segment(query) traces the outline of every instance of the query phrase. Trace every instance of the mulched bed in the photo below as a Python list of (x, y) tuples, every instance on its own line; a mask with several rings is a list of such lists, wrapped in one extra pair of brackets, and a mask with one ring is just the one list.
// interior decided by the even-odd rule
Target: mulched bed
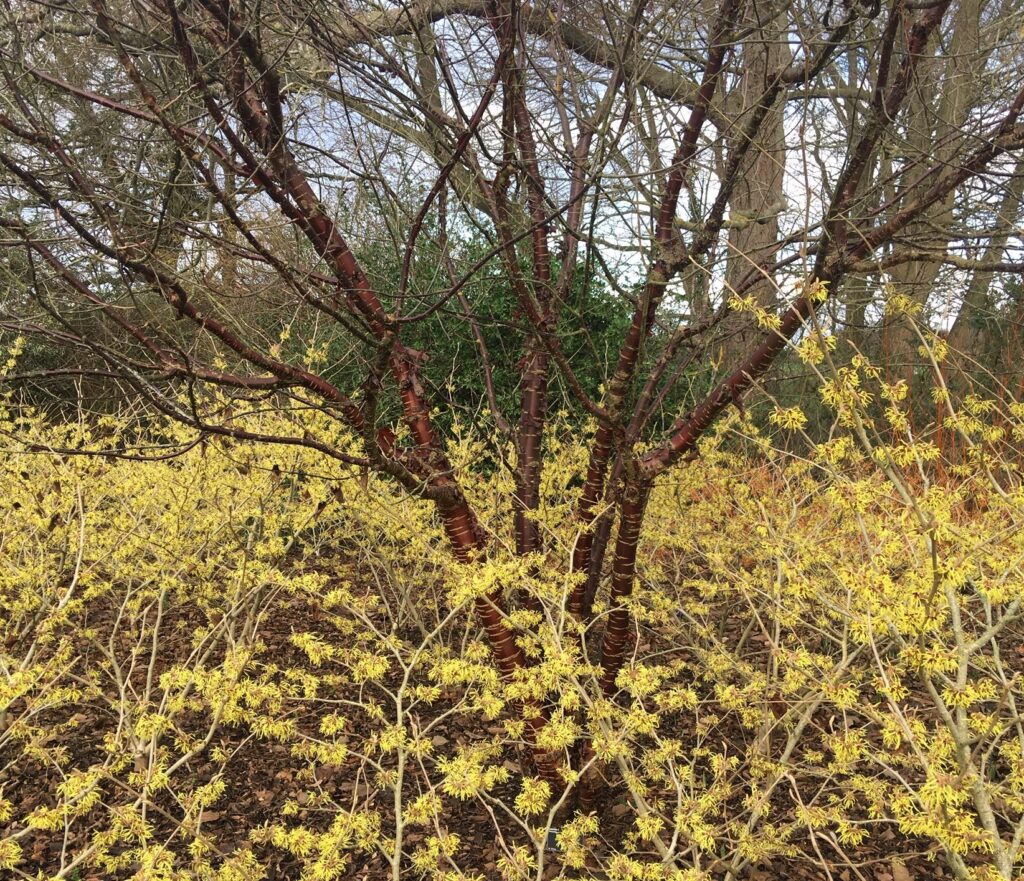
[[(298, 810), (289, 822), (319, 830), (330, 826), (336, 805), (368, 804), (380, 811), (387, 829), (391, 792), (376, 795), (365, 778), (356, 779), (360, 761), (353, 755), (341, 766), (302, 767), (286, 746), (253, 738), (245, 726), (222, 726), (213, 745), (237, 752), (224, 769), (226, 796), (202, 815), (201, 826), (219, 853), (227, 856), (239, 848), (253, 848), (270, 881), (299, 878), (301, 863), (284, 850), (251, 844), (249, 832), (265, 823), (280, 822), (286, 803), (297, 803)], [(740, 877), (754, 881), (790, 878), (848, 881), (905, 881), (950, 877), (941, 863), (926, 859), (925, 842), (914, 842), (888, 829), (855, 848), (847, 848), (854, 865), (847, 865), (819, 839), (822, 857), (836, 861), (825, 871), (809, 839), (793, 842), (803, 850), (799, 859), (778, 859), (749, 867)], [(309, 666), (304, 654), (289, 641), (293, 632), (315, 631), (327, 640), (340, 640), (324, 614), (293, 598), (279, 597), (259, 633), (266, 646), (257, 660), (284, 668)], [(499, 848), (492, 819), (477, 800), (446, 799), (445, 824), (462, 839), (457, 862), (465, 872), (477, 871), (488, 879), (498, 877)], [(87, 768), (104, 760), (103, 735), (110, 730), (112, 713), (99, 703), (83, 703), (53, 711), (42, 721), (53, 728), (67, 752), (66, 768)], [(55, 765), (11, 755), (0, 755), (0, 788), (13, 803), (17, 822), (38, 805), (52, 805), (63, 773)], [(63, 833), (35, 832), (26, 838), (21, 873), (54, 873), (86, 844), (105, 811), (98, 808), (94, 816), (75, 823), (66, 841)], [(156, 674), (189, 654), (192, 633), (201, 616), (197, 608), (170, 608)], [(454, 716), (432, 735), (439, 753), (450, 754), (458, 744), (483, 740), (503, 730), (498, 723), (487, 723), (475, 717)], [(620, 790), (613, 789), (598, 807), (603, 838), (614, 846), (631, 827), (633, 815)], [(184, 790), (209, 781), (221, 768), (205, 752), (175, 776), (174, 787)], [(372, 879), (390, 877), (390, 867), (380, 855), (354, 854), (345, 878)], [(171, 838), (180, 808), (167, 793), (153, 802), (167, 813), (151, 812), (155, 841)], [(319, 720), (336, 708), (329, 703), (313, 700), (304, 706), (298, 723), (304, 731), (316, 731)], [(511, 751), (503, 758), (513, 777), (495, 792), (511, 804), (519, 787), (519, 758)], [(740, 753), (751, 734), (737, 726), (717, 730)], [(780, 787), (773, 802), (774, 816), (783, 821), (792, 817), (793, 805)], [(405, 846), (411, 850), (433, 830), (409, 827)], [(525, 843), (525, 835), (509, 823), (501, 829), (509, 842)], [(684, 740), (692, 735), (693, 720), (680, 715), (675, 721)], [(89, 625), (102, 630), (113, 620), (93, 611)], [(85, 866), (69, 876), (80, 881), (101, 878)], [(196, 735), (203, 730), (204, 717), (184, 715), (182, 724), (194, 723)], [(187, 865), (187, 840), (176, 837), (174, 847)], [(561, 867), (554, 852), (545, 877), (557, 877)], [(408, 774), (408, 794), (414, 798), (419, 782), (415, 772)], [(115, 800), (119, 793), (106, 785), (104, 797)], [(811, 723), (826, 731), (829, 721), (823, 717)], [(21, 827), (13, 824), (0, 831), (0, 838)], [(917, 851), (905, 864), (893, 857)], [(95, 660), (85, 655), (79, 664), (83, 670)], [(441, 712), (449, 706), (443, 699), (434, 706)], [(124, 634), (121, 649), (128, 649), (129, 634)], [(74, 729), (62, 728), (73, 720)]]

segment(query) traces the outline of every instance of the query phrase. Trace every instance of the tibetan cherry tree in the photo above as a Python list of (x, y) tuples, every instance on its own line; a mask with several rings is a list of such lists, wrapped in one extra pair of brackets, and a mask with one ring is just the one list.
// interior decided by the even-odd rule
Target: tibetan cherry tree
[[(5, 6), (0, 57), (0, 224), (9, 284), (1, 315), (4, 329), (57, 346), (62, 360), (20, 380), (72, 377), (145, 402), (152, 416), (186, 424), (198, 440), (215, 436), (311, 448), (331, 460), (377, 473), (434, 506), (454, 558), (470, 573), (502, 550), (566, 581), (565, 604), (593, 664), (595, 697), (613, 698), (634, 630), (629, 608), (646, 502), (653, 484), (694, 457), (699, 439), (729, 407), (739, 408), (790, 346), (831, 328), (843, 346), (859, 347), (885, 296), (926, 304), (941, 272), (953, 271), (977, 299), (1001, 274), (1021, 268), (1004, 256), (1016, 222), (1024, 133), (1018, 5), (1012, 0), (724, 0), (668, 3), (663, 0), (413, 0), (383, 4), (365, 0), (84, 0), (75, 4), (14, 0)], [(448, 434), (462, 414), (460, 384), (478, 383), (487, 406), (478, 414), (500, 439), (515, 486), (506, 501), (508, 531), (485, 530), (464, 489), (475, 475), (448, 457)], [(573, 411), (589, 457), (575, 499), (576, 538), (569, 549), (551, 546), (535, 515), (545, 478), (546, 443), (562, 409)], [(502, 678), (521, 679), (531, 663), (506, 616), (541, 603), (499, 578), (473, 602)], [(269, 435), (241, 427), (231, 413), (260, 401), (319, 412), (344, 425), (353, 442), (341, 447), (309, 430)], [(538, 745), (550, 712), (537, 702), (524, 708), (527, 741), (540, 775), (554, 781), (587, 760), (587, 747), (559, 755)], [(614, 346), (591, 347), (588, 298), (598, 289), (624, 318)], [(428, 324), (469, 340), (440, 380), (434, 348), (448, 344)], [(315, 358), (301, 348), (305, 332), (323, 346)]]

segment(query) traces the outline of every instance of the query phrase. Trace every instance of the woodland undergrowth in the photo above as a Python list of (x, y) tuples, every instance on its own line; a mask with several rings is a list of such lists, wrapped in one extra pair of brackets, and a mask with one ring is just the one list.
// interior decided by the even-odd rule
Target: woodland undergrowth
[[(454, 562), (432, 506), (357, 468), (327, 464), (312, 450), (197, 437), (192, 430), (127, 414), (54, 422), (8, 398), (1, 404), (0, 429), (11, 440), (0, 463), (0, 875), (25, 878), (248, 879), (283, 877), (505, 878), (727, 879), (770, 865), (790, 876), (877, 878), (876, 866), (975, 880), (1016, 877), (1024, 832), (1024, 724), (1021, 717), (1024, 496), (1011, 452), (1024, 433), (1024, 409), (972, 396), (949, 414), (941, 432), (913, 432), (902, 409), (907, 390), (856, 359), (821, 388), (837, 419), (827, 439), (811, 442), (798, 409), (776, 407), (762, 425), (736, 411), (702, 442), (699, 456), (655, 485), (641, 538), (629, 653), (611, 700), (600, 690), (599, 634), (609, 608), (602, 590), (587, 628), (566, 612), (572, 548), (580, 533), (573, 506), (587, 450), (568, 420), (548, 432), (539, 522), (544, 552), (516, 558), (506, 510), (513, 487), (506, 451), (475, 424), (456, 425), (449, 455), (491, 540), (488, 560), (470, 565)], [(472, 611), (473, 599), (497, 586), (508, 598), (507, 622), (531, 663), (513, 682), (500, 680)], [(359, 448), (324, 412), (287, 410), (259, 401), (246, 413), (234, 404), (234, 423), (283, 436), (305, 421), (342, 448)], [(567, 758), (564, 790), (532, 774), (523, 745), (523, 705), (544, 708), (543, 747)], [(582, 754), (603, 781), (593, 813), (574, 809)]]

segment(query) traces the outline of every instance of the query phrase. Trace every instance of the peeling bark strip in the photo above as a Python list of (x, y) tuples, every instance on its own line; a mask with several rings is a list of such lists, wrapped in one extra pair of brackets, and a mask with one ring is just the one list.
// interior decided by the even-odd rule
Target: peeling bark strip
[(525, 555), (539, 549), (539, 536), (536, 522), (530, 517), (539, 505), (539, 488), (542, 468), (541, 456), (547, 409), (549, 359), (539, 339), (532, 334), (527, 337), (524, 359), (521, 415), (518, 428), (518, 459), (515, 476), (514, 513), (514, 528), (517, 554)]
[(624, 661), (631, 616), (624, 603), (631, 595), (636, 574), (636, 563), (639, 538), (651, 486), (650, 482), (630, 481), (625, 488), (621, 505), (620, 524), (615, 546), (610, 603), (611, 609), (605, 631), (601, 658), (602, 674), (600, 681), (601, 690), (607, 697), (614, 693), (615, 681)]
[[(614, 557), (610, 603), (611, 608), (604, 633), (601, 660), (602, 671), (598, 683), (602, 695), (609, 698), (616, 694), (615, 682), (625, 660), (630, 629), (631, 615), (623, 604), (631, 595), (636, 574), (636, 561), (640, 534), (652, 484), (648, 481), (633, 479), (624, 488)], [(585, 815), (594, 810), (603, 788), (602, 765), (596, 761), (592, 740), (588, 738), (580, 747), (579, 766), (583, 767), (593, 761), (588, 771), (584, 773), (576, 793), (577, 810)]]
[[(484, 596), (477, 597), (474, 604), (477, 617), (484, 629), (499, 673), (505, 681), (513, 681), (518, 671), (526, 669), (526, 657), (515, 640), (513, 631), (506, 627), (501, 595), (497, 590)], [(463, 503), (448, 510), (441, 508), (445, 530), (457, 559), (462, 563), (471, 564), (483, 556), (485, 548), (479, 537), (479, 528), (469, 506)], [(559, 756), (553, 755), (537, 747), (538, 738), (546, 723), (543, 708), (531, 702), (523, 708), (525, 725), (524, 739), (539, 776), (555, 787), (563, 786), (562, 769), (564, 765)]]
[(547, 415), (550, 356), (540, 334), (553, 331), (560, 305), (553, 296), (545, 183), (539, 165), (532, 121), (525, 95), (524, 72), (520, 55), (519, 23), (520, 12), (516, 3), (512, 1), (505, 10), (494, 4), (488, 5), (488, 18), (504, 57), (513, 59), (502, 71), (506, 153), (512, 155), (515, 148), (524, 174), (531, 230), (532, 279), (517, 287), (522, 308), (535, 326), (526, 332), (519, 369), (521, 380), (520, 416), (516, 438), (517, 456), (514, 496), (512, 500), (516, 553), (523, 556), (539, 549), (539, 538), (536, 524), (531, 517), (539, 503), (543, 436)]

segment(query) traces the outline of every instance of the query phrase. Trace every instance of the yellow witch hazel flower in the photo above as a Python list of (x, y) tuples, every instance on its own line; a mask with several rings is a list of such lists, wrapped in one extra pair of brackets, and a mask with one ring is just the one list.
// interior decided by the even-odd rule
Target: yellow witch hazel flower
[(529, 817), (543, 812), (549, 803), (552, 792), (550, 782), (534, 777), (524, 777), (522, 783), (520, 791), (515, 800), (515, 808), (523, 815)]
[(0, 370), (0, 377), (8, 376), (17, 364), (18, 360), (24, 351), (26, 341), (24, 335), (17, 335), (9, 345), (8, 352), (8, 356)]
[(0, 869), (13, 869), (22, 861), (22, 849), (18, 842), (12, 838), (4, 838), (0, 840)]
[(923, 310), (923, 304), (913, 300), (905, 294), (895, 292), (895, 288), (887, 287), (886, 313), (890, 316), (916, 316)]
[(829, 291), (829, 283), (827, 280), (815, 279), (809, 287), (805, 284), (800, 285), (804, 288), (804, 293), (812, 302), (819, 303), (823, 302), (828, 299)]
[(442, 787), (444, 793), (461, 800), (472, 798), (482, 792), (487, 792), (495, 786), (508, 780), (510, 771), (500, 765), (488, 765), (487, 762), (495, 757), (498, 751), (487, 743), (460, 747), (455, 758), (439, 758), (438, 766), (444, 776)]
[(834, 350), (837, 344), (836, 336), (828, 336), (818, 332), (810, 333), (794, 346), (798, 357), (804, 364), (811, 365), (821, 364), (825, 359), (825, 353)]
[(769, 417), (772, 423), (789, 430), (800, 430), (807, 426), (807, 418), (799, 406), (785, 408), (775, 407), (772, 411)]

